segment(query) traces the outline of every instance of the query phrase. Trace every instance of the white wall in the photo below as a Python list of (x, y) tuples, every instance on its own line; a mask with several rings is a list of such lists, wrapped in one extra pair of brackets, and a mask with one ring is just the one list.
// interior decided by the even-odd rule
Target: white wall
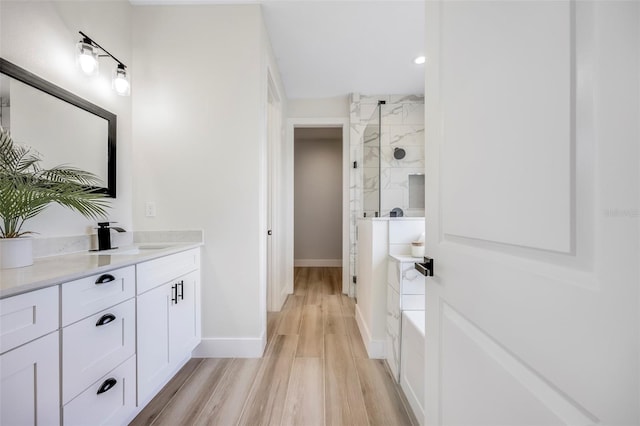
[(296, 139), (295, 144), (294, 167), (295, 172), (294, 187), (294, 253), (296, 266), (342, 266), (342, 140)]
[[(2, 0), (0, 4), (0, 56), (17, 65), (116, 114), (117, 118), (117, 199), (113, 200), (109, 219), (118, 221), (119, 225), (129, 230), (132, 226), (131, 155), (132, 146), (131, 131), (131, 97), (119, 97), (111, 88), (111, 73), (116, 64), (111, 60), (102, 58), (100, 76), (86, 77), (77, 67), (75, 61), (75, 45), (80, 38), (78, 31), (84, 31), (126, 64), (133, 75), (135, 70), (131, 63), (131, 7), (128, 1), (54, 1), (38, 2)], [(25, 229), (40, 233), (35, 237), (69, 236), (94, 233), (95, 221), (86, 219), (79, 214), (54, 205), (37, 217), (27, 222)], [(26, 144), (30, 141), (18, 141)]]
[(307, 99), (293, 99), (288, 101), (288, 118), (325, 118), (327, 117), (336, 118), (340, 117), (348, 119), (350, 104), (349, 96), (345, 96), (325, 98)]
[[(204, 229), (205, 241), (202, 258), (203, 281), (202, 285), (203, 343), (200, 354), (222, 356), (260, 356), (266, 325), (265, 267), (266, 263), (265, 168), (267, 68), (271, 62), (263, 29), (261, 10), (258, 5), (229, 6), (202, 5), (198, 6), (171, 6), (133, 7), (133, 40), (134, 62), (137, 68), (132, 84), (136, 91), (133, 106), (135, 150), (134, 221), (137, 230), (182, 229)], [(144, 217), (145, 201), (157, 202), (157, 217)]]

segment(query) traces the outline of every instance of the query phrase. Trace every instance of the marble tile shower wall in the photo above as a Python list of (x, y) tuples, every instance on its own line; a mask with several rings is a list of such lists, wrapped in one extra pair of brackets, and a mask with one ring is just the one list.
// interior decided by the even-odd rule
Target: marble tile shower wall
[[(377, 187), (379, 182), (381, 187), (380, 214), (388, 217), (390, 210), (396, 207), (402, 208), (406, 216), (424, 216), (424, 209), (409, 209), (409, 174), (423, 174), (425, 165), (424, 146), (424, 95), (361, 95), (355, 92), (351, 96), (350, 111), (350, 155), (351, 163), (355, 162), (362, 167), (351, 168), (350, 179), (350, 273), (353, 277), (356, 273), (355, 263), (357, 254), (356, 237), (356, 220), (363, 217), (366, 206), (377, 205)], [(378, 168), (377, 129), (367, 126), (371, 121), (380, 100), (387, 103), (382, 105), (380, 151), (380, 174), (378, 177)], [(402, 148), (407, 153), (403, 159), (397, 160), (393, 156), (395, 148)], [(368, 212), (367, 217), (374, 213)]]

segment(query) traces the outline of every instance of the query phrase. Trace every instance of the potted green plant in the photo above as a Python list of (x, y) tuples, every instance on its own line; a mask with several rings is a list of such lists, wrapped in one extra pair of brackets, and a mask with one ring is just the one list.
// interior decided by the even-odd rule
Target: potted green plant
[(40, 154), (28, 147), (16, 144), (9, 133), (0, 126), (0, 268), (11, 268), (31, 265), (33, 261), (32, 248), (32, 239), (27, 237), (34, 232), (22, 229), (25, 222), (41, 213), (51, 204), (55, 203), (75, 211), (88, 218), (98, 218), (106, 216), (106, 210), (109, 206), (105, 194), (96, 191), (95, 187), (100, 184), (100, 179), (92, 173), (71, 166), (63, 165), (47, 169), (41, 166), (42, 159)]

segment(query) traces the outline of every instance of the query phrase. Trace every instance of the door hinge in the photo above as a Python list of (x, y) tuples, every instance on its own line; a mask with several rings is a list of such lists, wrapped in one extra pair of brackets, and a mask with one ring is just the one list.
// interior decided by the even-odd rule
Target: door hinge
[(357, 277), (354, 275), (352, 278), (353, 285), (354, 284), (358, 283), (357, 282)]
[(358, 167), (357, 161), (354, 161), (353, 164), (353, 169), (357, 169)]

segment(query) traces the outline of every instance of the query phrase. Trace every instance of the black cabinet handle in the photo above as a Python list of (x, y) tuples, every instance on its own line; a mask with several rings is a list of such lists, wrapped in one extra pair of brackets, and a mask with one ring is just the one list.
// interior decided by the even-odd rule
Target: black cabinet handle
[(115, 278), (113, 275), (109, 274), (102, 274), (95, 282), (95, 284), (98, 285), (110, 282), (115, 280)]
[(174, 304), (177, 304), (178, 300), (178, 295), (177, 290), (178, 284), (174, 284), (176, 285), (172, 285), (172, 299), (171, 299)]
[(116, 318), (116, 316), (110, 313), (104, 315), (97, 321), (96, 326), (102, 326), (111, 322), (115, 320)]
[(114, 387), (117, 383), (116, 379), (112, 377), (105, 380), (98, 390), (96, 395), (99, 395), (108, 391)]
[(180, 293), (179, 295), (181, 300), (184, 300), (184, 282), (182, 279), (181, 281), (178, 285), (180, 286)]

